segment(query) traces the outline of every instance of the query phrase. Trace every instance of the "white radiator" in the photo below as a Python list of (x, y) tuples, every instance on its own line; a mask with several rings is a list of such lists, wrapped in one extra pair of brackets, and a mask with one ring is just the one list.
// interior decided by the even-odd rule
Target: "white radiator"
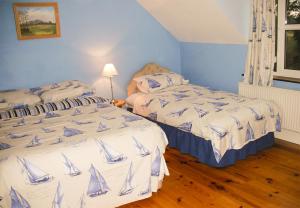
[(239, 83), (239, 94), (246, 97), (266, 99), (267, 100), (271, 100), (279, 106), (282, 113), (282, 128), (291, 131), (295, 131), (300, 133), (300, 91), (285, 89), (273, 87), (267, 87), (255, 86), (242, 83)]

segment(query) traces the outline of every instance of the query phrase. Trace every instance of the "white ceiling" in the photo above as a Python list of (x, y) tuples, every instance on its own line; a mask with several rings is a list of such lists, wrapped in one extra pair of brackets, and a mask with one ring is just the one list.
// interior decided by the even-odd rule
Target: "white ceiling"
[(164, 27), (178, 40), (184, 42), (220, 43), (231, 44), (243, 44), (247, 42), (248, 30), (248, 21), (250, 6), (250, 0), (137, 0), (163, 27)]

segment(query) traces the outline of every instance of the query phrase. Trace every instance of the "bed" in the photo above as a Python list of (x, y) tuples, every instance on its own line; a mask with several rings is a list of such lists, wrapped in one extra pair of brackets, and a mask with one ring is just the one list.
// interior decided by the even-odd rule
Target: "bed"
[[(47, 98), (50, 103), (41, 103), (38, 99), (34, 106), (29, 105), (25, 108), (6, 109), (1, 113), (0, 126), (0, 207), (24, 208), (33, 207), (113, 207), (149, 197), (161, 187), (164, 176), (169, 174), (163, 154), (168, 141), (165, 134), (159, 126), (141, 117), (114, 106), (102, 99), (91, 95), (65, 99), (60, 101), (54, 101), (49, 88)], [(32, 95), (38, 91), (41, 96), (41, 88), (25, 92)], [(57, 99), (58, 94), (54, 93)]]
[(238, 160), (245, 159), (248, 155), (256, 153), (261, 150), (272, 146), (274, 142), (274, 131), (281, 131), (280, 115), (278, 107), (273, 103), (269, 101), (242, 97), (235, 94), (221, 91), (216, 91), (200, 86), (190, 84), (183, 77), (177, 84), (169, 77), (175, 74), (168, 69), (155, 64), (148, 64), (134, 75), (128, 86), (128, 96), (127, 101), (133, 112), (159, 124), (165, 132), (168, 138), (170, 147), (178, 148), (181, 152), (190, 154), (198, 158), (199, 161), (214, 167), (223, 167), (234, 164)]

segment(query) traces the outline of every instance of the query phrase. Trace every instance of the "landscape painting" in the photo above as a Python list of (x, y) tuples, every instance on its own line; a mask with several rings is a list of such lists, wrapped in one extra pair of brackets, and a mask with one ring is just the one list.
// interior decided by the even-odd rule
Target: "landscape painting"
[(39, 38), (43, 38), (60, 37), (60, 27), (59, 22), (58, 7), (56, 2), (42, 2), (38, 3), (15, 3), (13, 6), (15, 16), (17, 36), (20, 40), (32, 39)]

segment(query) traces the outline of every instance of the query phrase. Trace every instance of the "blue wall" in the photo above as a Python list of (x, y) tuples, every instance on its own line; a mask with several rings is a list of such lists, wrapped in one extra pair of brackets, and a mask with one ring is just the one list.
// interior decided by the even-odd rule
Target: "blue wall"
[(177, 72), (180, 72), (180, 44), (151, 16), (134, 0), (75, 0), (77, 1), (58, 0), (60, 20), (61, 24), (61, 38), (41, 39), (22, 41), (17, 40), (13, 13), (12, 8), (12, 3), (17, 1), (4, 0), (0, 0), (0, 18), (1, 22), (0, 33), (0, 89), (31, 87), (51, 82), (69, 79), (79, 79), (93, 84), (105, 93), (109, 92), (109, 88), (107, 80), (102, 80), (101, 75), (101, 71), (104, 64), (110, 62), (114, 63), (119, 72), (119, 76), (114, 78), (115, 94), (119, 97), (124, 97), (126, 94), (126, 87), (131, 75), (145, 64), (149, 62), (156, 62), (162, 65), (170, 68)]
[(198, 84), (205, 86), (208, 86), (214, 89), (223, 90), (234, 92), (238, 92), (238, 83), (241, 79), (241, 74), (244, 73), (244, 69), (247, 51), (247, 45), (225, 44), (195, 43), (186, 43), (182, 42), (181, 45), (182, 71), (183, 75), (193, 83)]

